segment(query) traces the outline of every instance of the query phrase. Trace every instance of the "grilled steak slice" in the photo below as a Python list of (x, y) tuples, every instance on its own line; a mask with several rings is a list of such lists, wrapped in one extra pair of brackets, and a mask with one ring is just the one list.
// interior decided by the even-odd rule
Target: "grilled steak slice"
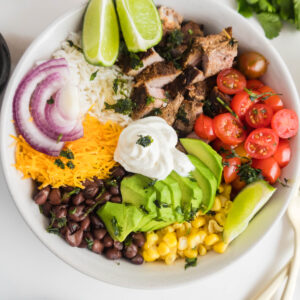
[(205, 81), (201, 81), (189, 87), (188, 88), (187, 94), (188, 98), (192, 100), (203, 101), (207, 97), (208, 93), (208, 86), (206, 80)]
[(211, 91), (209, 97), (204, 103), (203, 108), (203, 112), (208, 116), (212, 118), (219, 114), (227, 112), (226, 108), (216, 99), (219, 98), (225, 103), (230, 106), (231, 99), (230, 96), (223, 93), (219, 90), (217, 86), (215, 86)]
[(168, 7), (162, 6), (161, 5), (158, 9), (158, 11), (161, 21), (162, 21), (163, 31), (164, 34), (168, 32), (170, 32), (176, 29), (180, 29), (181, 24), (184, 18), (173, 9)]
[(141, 118), (152, 112), (154, 109), (158, 109), (162, 107), (165, 103), (165, 98), (166, 98), (164, 90), (159, 88), (154, 88), (147, 86), (149, 85), (144, 84), (139, 87), (134, 89), (132, 93), (131, 97), (135, 104), (135, 107), (133, 111), (132, 118), (136, 120)]
[(189, 66), (196, 66), (200, 64), (202, 59), (202, 50), (197, 41), (198, 41), (198, 38), (196, 38), (192, 43), (190, 48), (184, 53), (182, 63), (183, 68), (187, 68)]
[(204, 78), (203, 72), (195, 67), (190, 66), (172, 82), (165, 87), (165, 88), (168, 92), (170, 94), (171, 98), (175, 98), (178, 93), (184, 93), (185, 89), (194, 84), (205, 79)]
[(156, 52), (154, 48), (149, 48), (146, 52), (142, 52), (137, 54), (139, 58), (142, 63), (142, 67), (134, 67), (132, 66), (130, 57), (127, 54), (126, 59), (123, 63), (123, 72), (130, 76), (135, 76), (137, 75), (143, 70), (150, 65), (157, 62), (161, 62), (165, 60)]
[(237, 54), (238, 43), (232, 37), (232, 31), (231, 27), (228, 28), (224, 29), (221, 33), (213, 35), (209, 35), (205, 37), (196, 37), (194, 43), (197, 45), (201, 46), (202, 52), (203, 54), (201, 63), (202, 67), (205, 77), (209, 77), (215, 75), (224, 69), (232, 67), (233, 61)]
[(178, 111), (174, 125), (175, 130), (176, 129), (180, 136), (184, 136), (192, 132), (193, 130), (196, 119), (202, 112), (202, 108), (203, 104), (202, 101), (192, 100), (194, 101), (188, 100), (184, 100), (181, 105)]
[(184, 97), (179, 93), (173, 100), (169, 100), (169, 101), (166, 107), (162, 108), (161, 109), (161, 113), (159, 116), (164, 119), (165, 119), (168, 124), (172, 126), (174, 122), (179, 108), (184, 99)]
[(190, 21), (181, 26), (183, 27), (181, 29), (181, 30), (183, 34), (183, 42), (184, 44), (188, 44), (196, 37), (203, 37), (204, 35), (203, 29), (203, 25), (200, 25), (192, 21)]
[(152, 87), (161, 88), (167, 84), (173, 81), (181, 72), (181, 70), (176, 69), (172, 63), (170, 61), (169, 63), (163, 62), (159, 62), (151, 65), (144, 69), (141, 73), (137, 75), (136, 79), (136, 83), (135, 86), (137, 87), (145, 83), (149, 86)]

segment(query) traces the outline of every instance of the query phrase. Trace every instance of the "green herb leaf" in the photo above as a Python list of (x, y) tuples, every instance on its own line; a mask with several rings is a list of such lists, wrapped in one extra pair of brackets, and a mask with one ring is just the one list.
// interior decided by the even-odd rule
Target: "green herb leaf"
[(58, 138), (57, 136), (57, 141), (55, 142), (59, 143), (61, 140), (63, 136), (63, 134), (59, 134)]
[(238, 5), (237, 9), (240, 14), (247, 18), (251, 17), (253, 13), (253, 11), (252, 6), (246, 1), (248, 0), (238, 0)]
[(68, 159), (74, 159), (74, 155), (72, 151), (69, 149), (65, 149), (67, 150), (63, 150), (60, 152), (60, 156), (64, 157)]
[(162, 112), (160, 108), (157, 108), (153, 109), (150, 113), (145, 116), (145, 117), (152, 116), (157, 116), (162, 114)]
[(80, 191), (80, 189), (81, 188), (77, 187), (75, 188), (71, 191), (69, 193), (65, 193), (62, 200), (65, 200), (75, 194), (77, 195)]
[(176, 115), (176, 118), (181, 121), (187, 126), (189, 125), (189, 120), (187, 118), (187, 114), (183, 107), (180, 107)]
[(135, 70), (136, 70), (143, 67), (144, 66), (143, 62), (140, 58), (136, 53), (129, 52), (130, 63), (130, 67)]
[(54, 164), (58, 166), (59, 168), (64, 169), (65, 169), (65, 166), (61, 159), (56, 159), (54, 162)]
[(117, 220), (115, 217), (112, 217), (111, 222), (114, 232), (115, 237), (116, 236), (120, 236), (120, 235), (122, 231), (122, 227), (118, 225)]
[(70, 47), (73, 47), (78, 51), (82, 53), (83, 53), (83, 52), (82, 48), (81, 48), (75, 44), (70, 40), (67, 41)]
[(191, 29), (189, 29), (188, 32), (191, 36), (193, 34), (193, 30)]
[(136, 144), (143, 146), (141, 147), (146, 147), (150, 146), (153, 141), (152, 137), (148, 135), (146, 136), (139, 135), (139, 139), (137, 140)]
[(284, 20), (288, 21), (289, 20), (294, 20), (294, 7), (293, 0), (277, 0), (276, 3), (278, 4), (279, 8), (280, 12), (279, 10), (280, 17)]
[(219, 103), (225, 108), (237, 119), (239, 119), (238, 115), (232, 110), (228, 104), (223, 101), (220, 97), (218, 97), (216, 98)]
[(54, 103), (54, 100), (51, 96), (51, 98), (47, 100), (47, 104), (51, 105), (52, 104)]
[(147, 96), (146, 101), (146, 105), (150, 105), (150, 104), (155, 102), (155, 98), (151, 96)]
[(74, 207), (74, 208), (69, 210), (69, 214), (73, 215), (74, 214), (76, 213), (76, 207)]
[(278, 184), (279, 183), (284, 187), (290, 187), (288, 183), (289, 180), (286, 178), (285, 177), (282, 181), (279, 177), (277, 180)]
[(276, 11), (276, 7), (273, 6), (272, 3), (271, 3), (267, 0), (259, 0), (258, 3), (259, 8), (264, 12), (275, 13)]
[(69, 169), (74, 169), (75, 167), (75, 166), (72, 161), (68, 161), (66, 164)]
[(252, 161), (247, 162), (249, 163), (242, 164), (239, 168), (238, 175), (242, 181), (243, 181), (247, 184), (263, 179), (264, 179), (262, 173), (260, 169), (256, 169), (251, 166), (252, 162)]
[(257, 14), (258, 21), (259, 21), (263, 28), (265, 32), (266, 37), (270, 39), (272, 39), (278, 36), (280, 32), (282, 27), (282, 23), (278, 15), (273, 13), (265, 13), (267, 12), (263, 13)]
[(119, 91), (121, 95), (122, 94), (125, 95), (125, 93), (129, 93), (127, 92), (129, 91), (125, 90), (125, 85), (127, 82), (127, 80), (125, 79), (123, 79), (119, 77), (118, 77), (114, 79), (113, 84), (113, 90), (115, 94), (118, 94)]
[(87, 246), (89, 250), (93, 250), (92, 249), (94, 242), (93, 240), (86, 238), (85, 239), (86, 243), (87, 241)]
[(295, 20), (294, 18), (295, 24), (297, 29), (300, 30), (300, 0), (294, 0), (294, 16)]
[(197, 258), (186, 258), (185, 261), (185, 269), (189, 268), (190, 267), (195, 267), (197, 264)]
[(132, 113), (134, 106), (134, 105), (131, 99), (127, 98), (123, 99), (119, 99), (116, 103), (111, 105), (105, 102), (105, 109), (111, 109), (118, 113), (126, 115), (130, 115)]
[(90, 81), (93, 81), (96, 77), (99, 70), (95, 71), (95, 72), (91, 74), (90, 79)]

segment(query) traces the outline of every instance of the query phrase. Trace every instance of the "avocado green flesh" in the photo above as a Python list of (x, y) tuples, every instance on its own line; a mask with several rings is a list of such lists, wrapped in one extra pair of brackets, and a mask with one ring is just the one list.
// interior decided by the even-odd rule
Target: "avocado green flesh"
[(196, 139), (183, 138), (179, 140), (183, 146), (188, 153), (189, 154), (191, 154), (195, 156), (203, 162), (212, 172), (217, 180), (217, 185), (219, 186), (221, 181), (223, 168), (222, 161), (222, 157), (210, 146), (204, 142), (200, 140)]
[(143, 215), (136, 206), (122, 204), (116, 203), (108, 202), (104, 205), (99, 209), (98, 209), (97, 213), (102, 220), (105, 224), (107, 230), (112, 238), (121, 242), (124, 241), (127, 236), (133, 231), (135, 231), (143, 217)]
[(190, 219), (194, 212), (200, 209), (201, 202), (202, 198), (202, 192), (196, 181), (192, 181), (193, 179), (194, 178), (183, 177), (178, 174), (174, 171), (172, 171), (170, 175), (173, 179), (177, 181), (180, 187), (182, 195), (182, 203), (181, 207), (183, 211), (185, 220), (186, 219)]
[(184, 221), (184, 216), (181, 212), (181, 199), (182, 195), (180, 187), (176, 180), (172, 179), (169, 175), (168, 177), (161, 181), (164, 183), (168, 186), (171, 195), (172, 207), (173, 211), (176, 221), (180, 223)]
[(195, 168), (196, 169), (191, 172), (194, 178), (195, 178), (203, 193), (203, 197), (201, 207), (203, 211), (203, 213), (205, 213), (209, 211), (213, 205), (217, 189), (217, 181), (210, 169), (200, 160), (196, 157), (192, 155), (188, 155), (189, 158), (192, 163), (195, 167)]

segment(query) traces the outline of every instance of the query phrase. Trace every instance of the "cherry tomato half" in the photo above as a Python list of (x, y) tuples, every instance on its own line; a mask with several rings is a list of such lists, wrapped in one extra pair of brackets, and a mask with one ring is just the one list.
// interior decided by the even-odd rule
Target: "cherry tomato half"
[(258, 100), (262, 101), (266, 104), (271, 107), (274, 113), (278, 111), (279, 110), (283, 109), (283, 103), (279, 95), (268, 96), (271, 94), (276, 94), (276, 93), (273, 89), (268, 86), (264, 86), (260, 88), (259, 87), (258, 91), (260, 94), (264, 94)]
[(226, 94), (234, 94), (243, 90), (246, 86), (246, 79), (244, 75), (236, 69), (230, 68), (229, 69), (225, 69), (220, 72), (217, 77), (217, 85), (218, 87), (221, 91), (222, 92)]
[[(254, 103), (255, 102), (252, 102), (249, 95), (246, 91), (242, 91), (242, 92), (237, 93), (233, 98), (230, 105), (232, 109), (239, 117), (241, 119), (244, 117), (247, 111)], [(255, 91), (251, 91), (254, 92), (252, 93), (259, 94), (259, 93)]]
[(216, 136), (223, 142), (226, 144), (231, 145), (236, 145), (243, 142), (245, 140), (246, 134), (243, 128), (243, 126), (234, 116), (229, 113), (226, 113), (218, 115), (213, 119), (213, 124)]
[(242, 54), (238, 57), (238, 65), (239, 69), (247, 78), (252, 79), (257, 78), (261, 76), (265, 73), (267, 69), (268, 63), (264, 56), (262, 54), (252, 51), (248, 52), (246, 52)]
[(253, 168), (260, 169), (262, 172), (262, 174), (265, 178), (267, 180), (272, 184), (274, 184), (280, 176), (281, 170), (278, 163), (276, 161), (273, 157), (268, 157), (270, 158), (256, 160), (258, 159), (253, 160), (252, 165)]
[(247, 81), (247, 89), (252, 90), (256, 90), (263, 87), (265, 85), (259, 80), (255, 79), (251, 79)]
[(275, 131), (278, 135), (281, 138), (285, 139), (290, 138), (296, 135), (298, 131), (299, 124), (298, 117), (295, 111), (288, 109), (282, 109), (274, 114), (274, 115), (271, 122), (271, 126)]
[(230, 150), (235, 148), (236, 147), (238, 146), (236, 145), (230, 145), (226, 144), (219, 139), (217, 138), (212, 142), (211, 146), (212, 144), (213, 149), (217, 151), (217, 152), (221, 152), (222, 150), (225, 151), (223, 150), (228, 150), (229, 153), (230, 151)]
[(273, 113), (272, 108), (265, 104), (261, 103), (256, 103), (258, 104), (255, 104), (247, 110), (245, 117), (245, 119), (248, 125), (254, 128), (257, 128), (268, 127), (271, 122), (273, 115)]
[(211, 141), (215, 139), (216, 137), (213, 126), (213, 119), (210, 118), (210, 117), (203, 115), (205, 114), (200, 114), (195, 123), (194, 128), (195, 133), (201, 138)]
[[(224, 167), (223, 172), (224, 180), (226, 184), (233, 182), (238, 176), (239, 167), (241, 163), (241, 162), (240, 158), (236, 157), (232, 157), (232, 158), (223, 158), (223, 163)], [(226, 157), (226, 155), (224, 156)]]
[(290, 145), (288, 140), (280, 140), (279, 143), (277, 150), (273, 156), (273, 157), (277, 162), (281, 168), (287, 166), (291, 158), (291, 150)]
[(249, 134), (246, 140), (244, 145), (245, 149), (249, 155), (253, 158), (260, 159), (264, 159), (272, 156), (276, 151), (278, 146), (279, 140), (279, 138), (275, 131), (269, 128), (258, 128), (260, 129), (256, 129)]
[(240, 180), (240, 179), (239, 175), (232, 183), (233, 190), (234, 188), (237, 192), (238, 191), (245, 187), (246, 185), (245, 181)]

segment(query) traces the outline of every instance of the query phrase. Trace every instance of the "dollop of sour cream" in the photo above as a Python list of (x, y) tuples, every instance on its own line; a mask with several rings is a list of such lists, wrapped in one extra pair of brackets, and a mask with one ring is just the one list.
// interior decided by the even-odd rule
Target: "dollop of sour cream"
[[(190, 171), (194, 170), (194, 167), (186, 155), (175, 148), (178, 138), (175, 131), (163, 118), (153, 116), (134, 121), (125, 128), (120, 135), (117, 147), (114, 154), (114, 160), (121, 164), (128, 172), (137, 173), (154, 179), (163, 180), (174, 170), (181, 176), (188, 176)], [(148, 143), (150, 138), (152, 142), (142, 145), (137, 141), (143, 137), (148, 137)]]

